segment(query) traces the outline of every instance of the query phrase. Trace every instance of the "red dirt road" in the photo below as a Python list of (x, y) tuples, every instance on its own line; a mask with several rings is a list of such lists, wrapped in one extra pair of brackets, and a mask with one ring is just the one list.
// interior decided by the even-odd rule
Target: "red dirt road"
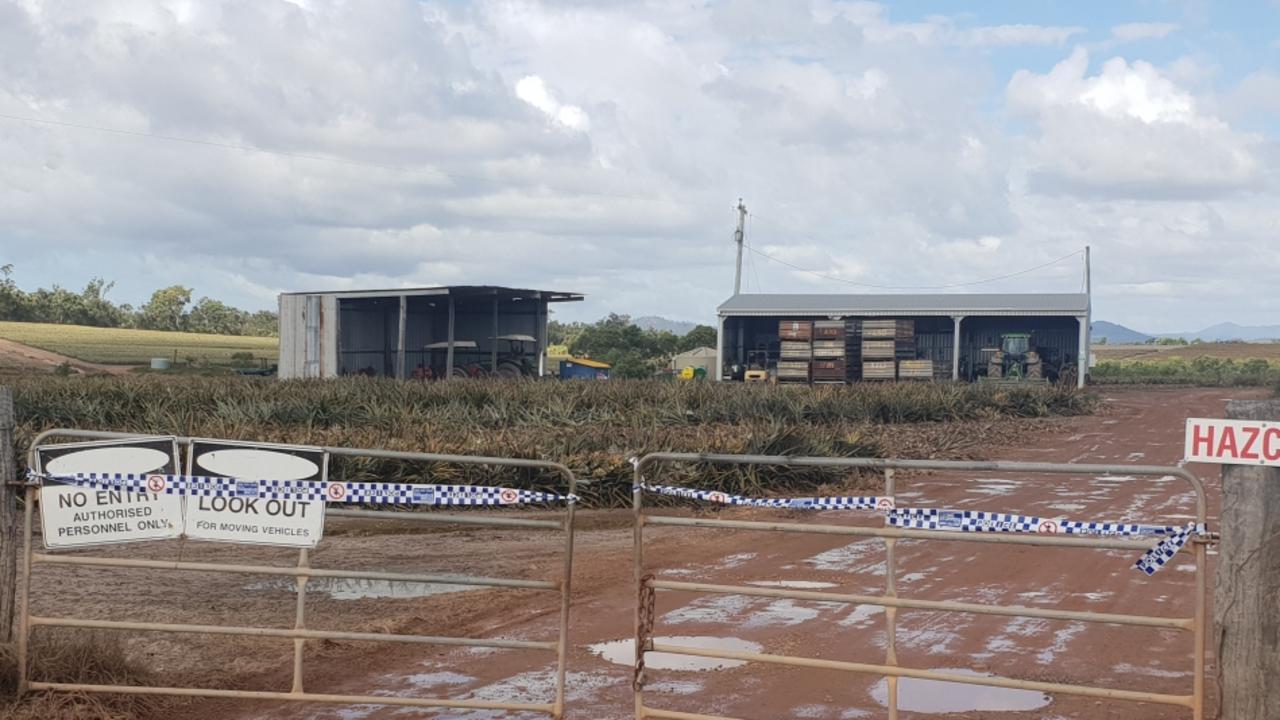
[[(1167, 693), (1190, 693), (1192, 638), (1190, 632), (908, 610), (898, 613), (897, 652), (901, 665)], [(898, 593), (905, 597), (1184, 617), (1192, 615), (1194, 566), (1189, 548), (1151, 579), (1132, 569), (1137, 552), (947, 542), (899, 541), (897, 566)], [(669, 579), (732, 583), (813, 583), (832, 592), (879, 594), (885, 589), (883, 541), (716, 530), (651, 529), (647, 531), (647, 570)], [(306, 684), (310, 691), (549, 702), (555, 659), (550, 653), (394, 646), (372, 650), (322, 644), (308, 652)], [(986, 510), (1075, 519), (1184, 524), (1193, 517), (1194, 499), (1186, 484), (1172, 478), (963, 475), (898, 474), (899, 505)], [(663, 592), (659, 594), (655, 635), (727, 638), (765, 652), (880, 663), (886, 650), (885, 614), (874, 606)], [(777, 718), (851, 719), (885, 717), (883, 680), (875, 676), (755, 664), (703, 671), (650, 669), (646, 702), (652, 707), (763, 720)], [(1188, 416), (1221, 416), (1227, 397), (1255, 397), (1253, 390), (1103, 388), (1105, 407), (1098, 416), (1058, 421), (1027, 447), (991, 449), (990, 458), (1081, 463), (1172, 465), (1182, 456), (1182, 423)], [(567, 717), (576, 720), (612, 720), (633, 717), (629, 667), (604, 661), (591, 645), (631, 637), (633, 600), (629, 528), (579, 532), (569, 669)], [(555, 637), (554, 596), (479, 591), (411, 600), (318, 603), (335, 627), (385, 618), (385, 623), (408, 631), (546, 640)], [(1191, 716), (1189, 711), (1165, 706), (948, 685), (923, 687), (904, 681), (900, 702), (901, 718), (1021, 718), (1153, 720)], [(554, 574), (556, 542), (504, 534), (478, 554), (466, 554), (471, 535), (406, 535), (401, 552), (433, 565), (432, 552), (466, 560), (461, 570), (498, 575), (485, 560), (522, 575)], [(543, 716), (480, 711), (207, 702), (183, 709), (192, 718), (530, 718)], [(287, 649), (280, 648), (277, 670), (263, 673), (262, 688), (287, 689)], [(1191, 466), (1209, 487), (1211, 527), (1216, 526), (1217, 469)], [(867, 524), (868, 516), (827, 512), (820, 522)], [(292, 598), (280, 595), (280, 613), (287, 616)], [(326, 544), (312, 560), (323, 564)]]

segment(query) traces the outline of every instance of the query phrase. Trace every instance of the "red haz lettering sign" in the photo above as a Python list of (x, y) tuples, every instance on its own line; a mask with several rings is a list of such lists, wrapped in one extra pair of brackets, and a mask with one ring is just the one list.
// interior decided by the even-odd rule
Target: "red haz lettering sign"
[(1225, 464), (1280, 466), (1280, 422), (1191, 418), (1187, 420), (1185, 439), (1185, 460), (1192, 462), (1203, 462)]

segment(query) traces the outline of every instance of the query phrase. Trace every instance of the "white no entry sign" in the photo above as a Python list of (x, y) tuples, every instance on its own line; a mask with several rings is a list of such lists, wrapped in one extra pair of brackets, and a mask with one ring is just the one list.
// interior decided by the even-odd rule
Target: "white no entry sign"
[[(40, 507), (45, 547), (53, 549), (137, 541), (177, 538), (183, 531), (183, 510), (181, 496), (156, 493), (139, 493), (118, 489), (97, 489), (47, 483), (41, 490)], [(77, 473), (175, 473), (177, 466), (176, 443), (172, 437), (134, 440), (60, 444), (37, 448), (37, 471), (57, 475), (73, 475)]]
[(1185, 439), (1185, 457), (1186, 461), (1225, 464), (1280, 466), (1280, 422), (1192, 418), (1187, 420)]
[[(239, 484), (244, 493), (237, 497), (188, 497), (186, 509), (186, 535), (193, 539), (214, 541), (299, 547), (314, 547), (323, 535), (325, 503), (259, 497), (256, 481)], [(248, 481), (267, 480), (325, 480), (327, 476), (327, 454), (318, 448), (203, 440), (194, 440), (190, 448), (189, 474), (241, 478)]]

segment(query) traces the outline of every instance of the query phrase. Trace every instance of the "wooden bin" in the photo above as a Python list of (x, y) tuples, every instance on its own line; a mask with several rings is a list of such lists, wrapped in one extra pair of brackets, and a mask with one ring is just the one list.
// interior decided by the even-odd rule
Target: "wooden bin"
[(806, 361), (797, 361), (779, 360), (777, 367), (777, 378), (779, 382), (809, 382), (809, 377), (810, 363)]
[(898, 378), (901, 380), (933, 380), (934, 369), (932, 360), (901, 360), (898, 366)]
[(785, 340), (811, 341), (813, 335), (813, 325), (812, 321), (781, 321), (779, 324), (779, 340)]
[(820, 320), (813, 323), (813, 338), (816, 340), (842, 340), (845, 336), (845, 321), (841, 320)]
[(897, 335), (897, 321), (893, 320), (865, 320), (861, 322), (861, 333), (864, 339), (894, 339)]
[(892, 340), (870, 340), (864, 339), (861, 345), (861, 356), (865, 359), (893, 359), (895, 356), (895, 342)]
[(862, 364), (862, 380), (896, 380), (896, 363), (892, 360), (864, 360)]
[(814, 340), (812, 347), (812, 355), (815, 359), (820, 358), (827, 359), (844, 358), (846, 355), (846, 348), (844, 339), (838, 340)]
[(809, 342), (791, 341), (781, 341), (780, 347), (779, 357), (785, 359), (807, 360), (812, 357), (812, 347)]
[(811, 378), (814, 383), (830, 383), (834, 382), (845, 383), (847, 376), (847, 368), (844, 360), (816, 360), (811, 363)]

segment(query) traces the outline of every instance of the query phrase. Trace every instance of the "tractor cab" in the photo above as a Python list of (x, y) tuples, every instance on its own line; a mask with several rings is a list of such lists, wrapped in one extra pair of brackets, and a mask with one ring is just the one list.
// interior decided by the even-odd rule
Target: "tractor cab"
[(1001, 337), (1001, 346), (994, 351), (989, 362), (987, 375), (988, 379), (1016, 380), (1041, 380), (1044, 376), (1040, 357), (1032, 343), (1032, 333), (1003, 333)]

